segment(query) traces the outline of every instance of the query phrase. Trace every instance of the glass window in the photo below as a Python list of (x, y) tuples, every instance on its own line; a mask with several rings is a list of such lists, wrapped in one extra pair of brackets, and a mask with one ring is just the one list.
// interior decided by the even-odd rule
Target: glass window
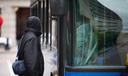
[[(113, 10), (115, 6), (111, 3), (118, 3), (122, 2), (122, 0), (115, 2), (112, 0), (110, 0), (112, 2), (107, 4), (107, 2), (108, 0), (74, 0), (73, 9), (73, 34), (73, 40), (72, 53), (74, 55), (70, 55), (72, 56), (69, 62), (73, 62), (72, 63), (71, 65), (76, 66), (95, 65), (110, 65), (114, 66), (119, 65), (123, 65), (125, 64), (126, 56), (128, 49), (128, 39), (127, 41), (128, 34), (128, 30), (126, 30), (126, 24), (124, 23), (127, 23), (124, 17), (127, 12), (128, 15), (128, 11), (123, 10), (122, 8), (119, 8), (120, 11), (114, 10)], [(120, 12), (122, 9), (123, 11), (123, 13), (121, 11), (121, 15), (120, 16)], [(68, 37), (72, 36), (72, 35), (68, 34), (69, 35)], [(122, 6), (118, 6), (116, 7), (120, 7)], [(124, 2), (125, 4), (125, 1)]]
[[(75, 12), (74, 17), (75, 17), (74, 20), (74, 38), (75, 36), (74, 41), (74, 45), (75, 43), (74, 48), (75, 46), (74, 50), (75, 50), (73, 54), (74, 54), (73, 57), (74, 55), (73, 59), (74, 57), (73, 61), (73, 65), (80, 65), (78, 66), (89, 64), (94, 64), (95, 62), (96, 57), (97, 53), (97, 39), (95, 35), (96, 35), (96, 32), (95, 32), (92, 24), (90, 23), (92, 22), (91, 19), (91, 13), (90, 15), (88, 14), (92, 12), (91, 11), (89, 12), (89, 8), (87, 8), (87, 5), (90, 5), (86, 3), (88, 1), (80, 0), (78, 1), (76, 1), (76, 5), (74, 5), (74, 14)], [(86, 12), (87, 10), (88, 12)]]

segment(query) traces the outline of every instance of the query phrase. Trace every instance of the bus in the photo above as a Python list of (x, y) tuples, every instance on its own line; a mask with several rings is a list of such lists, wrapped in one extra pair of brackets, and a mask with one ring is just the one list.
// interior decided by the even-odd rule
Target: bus
[(128, 62), (128, 13), (127, 9), (128, 1), (126, 0), (31, 0), (31, 2), (30, 11), (32, 16), (37, 16), (41, 19), (42, 27), (42, 39), (43, 45), (51, 47), (53, 46), (57, 48), (58, 52), (58, 75), (56, 76), (128, 76), (127, 70)]

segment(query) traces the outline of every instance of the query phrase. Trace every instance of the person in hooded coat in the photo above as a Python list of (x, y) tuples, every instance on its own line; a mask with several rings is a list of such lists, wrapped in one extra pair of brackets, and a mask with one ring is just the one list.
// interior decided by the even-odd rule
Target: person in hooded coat
[(31, 16), (29, 17), (28, 18), (26, 24), (26, 28), (24, 33), (22, 39), (18, 45), (18, 49), (19, 47), (18, 51), (17, 56), (18, 54), (18, 60), (24, 60), (24, 65), (25, 63), (26, 70), (25, 74), (21, 75), (18, 76), (43, 76), (44, 68), (44, 62), (43, 55), (41, 51), (40, 39), (41, 31), (40, 33), (41, 29), (41, 23), (39, 18), (35, 16)]

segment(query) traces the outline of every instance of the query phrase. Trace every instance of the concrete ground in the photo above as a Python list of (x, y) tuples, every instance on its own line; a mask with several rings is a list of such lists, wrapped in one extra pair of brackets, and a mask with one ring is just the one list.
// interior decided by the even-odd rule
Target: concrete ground
[[(0, 76), (16, 76), (13, 72), (12, 68), (12, 64), (15, 59), (15, 58), (17, 51), (17, 47), (13, 47), (9, 50), (5, 50), (5, 49), (0, 47)], [(56, 64), (55, 66), (56, 62), (56, 59), (54, 58), (55, 56), (55, 52), (53, 51), (49, 51), (49, 49), (43, 48), (42, 47), (42, 51), (44, 56), (45, 64), (45, 68), (44, 75), (42, 76), (50, 76), (50, 73), (55, 70), (57, 69)]]
[(16, 54), (16, 47), (13, 47), (9, 50), (5, 50), (5, 49), (1, 47), (0, 50), (0, 76), (17, 76), (13, 74), (13, 69), (12, 71), (11, 65), (15, 58)]

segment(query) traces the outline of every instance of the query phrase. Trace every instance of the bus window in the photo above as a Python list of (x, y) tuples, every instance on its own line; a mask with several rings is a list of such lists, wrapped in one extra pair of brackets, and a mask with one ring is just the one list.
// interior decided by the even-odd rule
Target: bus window
[[(119, 43), (121, 39), (120, 36), (122, 32), (122, 28), (123, 26), (122, 22), (123, 22), (121, 17), (114, 11), (113, 11), (106, 7), (98, 1), (96, 0), (74, 0), (73, 7), (73, 41), (73, 46), (71, 46), (68, 40), (70, 39), (67, 39), (67, 42), (68, 48), (73, 48), (72, 55), (69, 55), (73, 57), (68, 57), (67, 62), (71, 62), (70, 66), (71, 65), (76, 66), (97, 65), (108, 65), (113, 66), (120, 65), (124, 65), (125, 59), (125, 54), (127, 50), (126, 49), (124, 50), (119, 49), (120, 45), (117, 43)], [(68, 32), (68, 37), (66, 38), (70, 38), (72, 35), (71, 36)]]
[(75, 36), (74, 41), (75, 42), (74, 45), (75, 43), (74, 48), (75, 46), (74, 50), (75, 50), (73, 54), (74, 58), (73, 65), (80, 65), (78, 66), (89, 64), (93, 64), (95, 60), (97, 53), (97, 43), (95, 33), (93, 27), (91, 23), (91, 17), (89, 17), (88, 13), (90, 12), (85, 12), (89, 9), (85, 10), (82, 9), (86, 9), (85, 6), (86, 8), (85, 4), (83, 4), (82, 0), (81, 0), (77, 2), (76, 1), (76, 6), (74, 5), (75, 8), (74, 9), (75, 14), (74, 14), (75, 16), (75, 18), (74, 22), (75, 20), (74, 28), (75, 32), (74, 33), (74, 38)]

